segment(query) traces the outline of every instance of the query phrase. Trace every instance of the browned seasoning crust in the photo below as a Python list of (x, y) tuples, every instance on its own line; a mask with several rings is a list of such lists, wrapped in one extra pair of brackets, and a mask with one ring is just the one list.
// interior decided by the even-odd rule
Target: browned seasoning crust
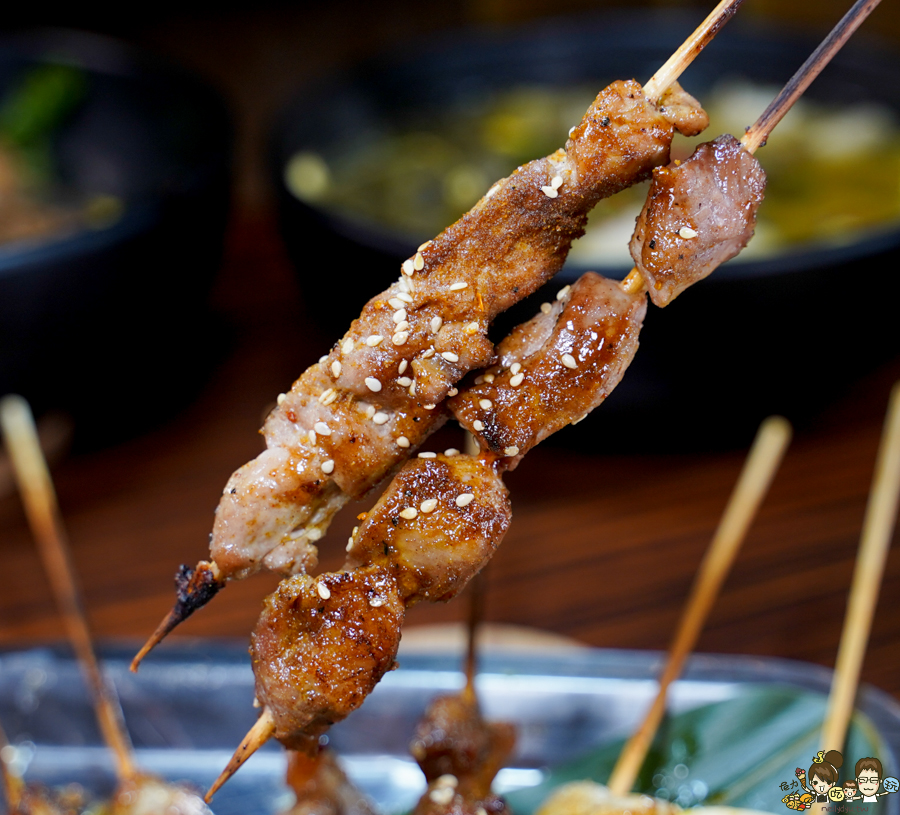
[[(310, 570), (318, 559), (315, 546), (334, 514), (352, 497), (359, 497), (403, 462), (444, 419), (439, 405), (465, 373), (491, 363), (494, 354), (486, 333), (493, 317), (541, 286), (561, 268), (573, 240), (583, 234), (588, 212), (599, 200), (649, 176), (652, 168), (666, 161), (675, 128), (692, 134), (706, 119), (697, 102), (675, 85), (657, 106), (645, 97), (637, 81), (615, 82), (600, 93), (561, 151), (523, 166), (493, 186), (474, 208), (404, 263), (399, 281), (368, 302), (346, 335), (282, 397), (263, 429), (268, 449), (231, 476), (220, 501), (212, 533), (211, 554), (223, 579), (242, 577), (264, 568), (286, 575)], [(328, 432), (315, 432), (320, 423)]]
[(723, 135), (712, 141), (699, 145), (688, 160), (654, 169), (653, 181), (643, 210), (638, 218), (630, 249), (637, 268), (645, 280), (652, 301), (659, 307), (665, 306), (689, 286), (707, 276), (717, 267), (740, 252), (754, 233), (757, 210), (763, 199), (766, 181), (765, 173), (757, 160), (731, 135)]
[(422, 601), (446, 601), (456, 595), (493, 555), (509, 527), (511, 514), (508, 492), (490, 463), (465, 455), (421, 454), (432, 457), (411, 459), (399, 472), (348, 543), (348, 556), (344, 569), (355, 569), (367, 564), (375, 564), (391, 570), (396, 577), (400, 594), (407, 606)]
[(309, 749), (312, 740), (361, 705), (385, 672), (394, 668), (404, 610), (394, 577), (387, 568), (369, 565), (350, 572), (329, 573), (314, 577), (299, 575), (283, 581), (267, 599), (251, 640), (251, 655), (258, 701), (274, 715), (276, 738), (291, 749)]
[(627, 294), (616, 282), (588, 272), (571, 286), (562, 289), (554, 305), (546, 304), (533, 319), (515, 328), (498, 346), (499, 365), (478, 377), (447, 402), (456, 419), (476, 438), (482, 448), (502, 458), (502, 468), (513, 470), (532, 447), (569, 423), (576, 422), (601, 403), (617, 385), (638, 349), (638, 338), (646, 311), (645, 294)]

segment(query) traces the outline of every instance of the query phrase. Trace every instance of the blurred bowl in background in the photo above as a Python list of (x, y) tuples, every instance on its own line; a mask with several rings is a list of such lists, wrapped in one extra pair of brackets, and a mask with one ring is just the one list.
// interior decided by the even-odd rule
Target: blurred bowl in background
[(44, 205), (68, 213), (56, 227), (0, 244), (0, 393), (20, 392), (39, 410), (63, 407), (76, 419), (76, 439), (113, 439), (161, 418), (195, 392), (214, 356), (218, 339), (208, 304), (210, 289), (221, 258), (229, 193), (231, 126), (224, 105), (215, 93), (191, 75), (113, 40), (74, 31), (48, 30), (3, 38), (0, 46), (0, 140), (8, 147), (8, 119), (41, 119), (41, 97), (53, 93), (45, 74), (75, 75), (75, 84), (64, 93), (77, 96), (48, 131), (12, 149), (46, 176), (36, 186)]
[[(805, 111), (790, 114), (758, 155), (770, 174), (770, 194), (760, 214), (772, 213), (742, 257), (728, 264), (665, 310), (650, 310), (634, 365), (602, 410), (612, 424), (585, 423), (561, 437), (604, 448), (729, 443), (746, 439), (763, 416), (778, 411), (802, 423), (873, 367), (896, 354), (900, 346), (888, 297), (877, 297), (850, 311), (845, 285), (894, 261), (900, 238), (900, 61), (893, 53), (851, 42), (809, 89)], [(283, 236), (309, 302), (328, 302), (328, 309), (318, 309), (325, 328), (339, 337), (367, 299), (397, 278), (400, 263), (437, 232), (436, 213), (447, 226), (500, 177), (561, 145), (597, 91), (616, 78), (648, 79), (699, 22), (699, 14), (607, 14), (510, 30), (467, 31), (395, 53), (304, 89), (285, 110), (274, 132), (272, 156)], [(743, 116), (733, 130), (749, 125), (818, 43), (747, 25), (738, 19), (730, 23), (682, 77), (682, 85), (707, 105)], [(497, 321), (497, 337), (589, 268), (619, 278), (631, 267), (625, 249), (644, 195), (640, 189), (630, 198), (617, 195), (593, 221), (602, 227), (576, 244), (562, 273), (545, 289)], [(690, 153), (691, 145), (678, 137), (672, 152)], [(332, 297), (335, 275), (340, 276), (343, 298)], [(720, 135), (715, 122), (699, 141)], [(800, 171), (807, 159), (814, 160), (806, 181)]]

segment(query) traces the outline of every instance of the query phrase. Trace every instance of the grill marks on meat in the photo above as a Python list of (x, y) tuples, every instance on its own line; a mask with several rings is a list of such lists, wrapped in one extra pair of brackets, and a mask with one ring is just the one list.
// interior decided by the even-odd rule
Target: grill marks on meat
[(630, 247), (632, 256), (647, 285), (651, 299), (659, 308), (667, 305), (687, 287), (709, 275), (718, 266), (739, 253), (753, 235), (758, 207), (764, 197), (765, 173), (755, 158), (732, 136), (725, 135), (699, 146), (687, 161), (655, 169), (648, 199), (638, 219)]
[(256, 697), (274, 716), (276, 737), (290, 749), (308, 749), (312, 740), (360, 706), (386, 671), (394, 668), (404, 610), (396, 581), (388, 568), (369, 565), (350, 572), (327, 573), (314, 578), (303, 574), (284, 580), (267, 599), (251, 639), (251, 657), (256, 679)]
[(399, 472), (351, 539), (344, 569), (355, 569), (371, 563), (392, 571), (396, 578), (400, 594), (407, 606), (422, 601), (446, 601), (456, 595), (491, 557), (502, 540), (511, 522), (511, 509), (507, 491), (492, 465), (467, 455), (438, 455), (434, 458), (410, 460)]
[(638, 348), (638, 337), (646, 311), (646, 296), (626, 293), (616, 282), (587, 272), (547, 309), (515, 329), (498, 347), (499, 366), (448, 401), (451, 412), (477, 439), (482, 449), (503, 458), (502, 468), (513, 470), (528, 450), (559, 429), (584, 417), (604, 400), (621, 379)]
[[(267, 421), (263, 430), (268, 450), (233, 474), (220, 501), (213, 529), (211, 555), (223, 579), (246, 576), (264, 567), (287, 576), (313, 568), (318, 557), (314, 544), (323, 534), (333, 516), (351, 497), (359, 497), (393, 470), (446, 418), (439, 406), (455, 383), (469, 371), (486, 366), (494, 359), (487, 331), (492, 318), (541, 286), (561, 268), (573, 240), (583, 234), (588, 212), (598, 200), (649, 176), (652, 168), (667, 161), (674, 129), (691, 134), (707, 120), (698, 103), (675, 84), (657, 107), (645, 97), (638, 82), (617, 82), (602, 90), (580, 124), (574, 128), (565, 149), (528, 164), (494, 185), (475, 207), (406, 262), (399, 281), (367, 303), (360, 316), (323, 361), (311, 367), (294, 385)], [(318, 422), (327, 426), (330, 436), (315, 432)]]

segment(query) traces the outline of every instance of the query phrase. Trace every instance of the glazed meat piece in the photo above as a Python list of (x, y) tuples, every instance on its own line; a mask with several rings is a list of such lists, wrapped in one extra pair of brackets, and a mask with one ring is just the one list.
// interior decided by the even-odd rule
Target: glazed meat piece
[(325, 573), (317, 577), (299, 575), (282, 581), (266, 602), (251, 639), (251, 656), (256, 679), (256, 697), (274, 719), (276, 738), (291, 749), (308, 750), (313, 739), (358, 707), (385, 673), (393, 668), (405, 609), (395, 579), (388, 568), (369, 565), (350, 572)]
[(483, 449), (503, 459), (502, 468), (513, 470), (528, 450), (559, 429), (584, 417), (604, 400), (620, 380), (638, 348), (638, 337), (646, 311), (645, 295), (626, 293), (616, 282), (588, 272), (575, 283), (562, 289), (554, 304), (545, 304), (533, 319), (515, 328), (498, 347), (499, 364), (447, 402), (452, 413), (476, 438)]
[(212, 812), (199, 795), (195, 792), (182, 785), (168, 783), (152, 775), (141, 774), (136, 777), (120, 784), (109, 803), (96, 812), (96, 815), (161, 815), (212, 815)]
[[(418, 724), (410, 746), (410, 751), (422, 770), (429, 784), (445, 779), (444, 786), (452, 786), (456, 794), (469, 798), (482, 799), (489, 795), (494, 778), (508, 758), (515, 744), (515, 728), (510, 723), (487, 723), (481, 715), (477, 701), (464, 693), (436, 697)], [(444, 792), (438, 798), (449, 797)]]
[(304, 751), (288, 751), (287, 782), (296, 795), (296, 803), (280, 815), (377, 815), (374, 807), (347, 776), (331, 750), (316, 746), (311, 754)]
[(486, 331), (495, 316), (542, 285), (561, 268), (572, 241), (583, 233), (588, 212), (597, 201), (649, 176), (652, 168), (666, 162), (674, 129), (693, 134), (706, 120), (700, 105), (675, 84), (657, 106), (645, 97), (638, 82), (615, 82), (600, 93), (580, 124), (574, 128), (565, 149), (528, 164), (494, 185), (472, 210), (405, 262), (399, 282), (367, 303), (359, 319), (321, 362), (311, 367), (282, 399), (262, 429), (269, 449), (231, 476), (217, 510), (210, 549), (221, 579), (245, 576), (264, 567), (286, 575), (308, 570), (316, 558), (315, 544), (337, 510), (351, 497), (359, 497), (400, 464), (443, 419), (437, 406), (465, 373), (488, 364), (494, 356)]
[(765, 191), (765, 173), (755, 158), (733, 136), (723, 135), (713, 141), (700, 145), (688, 160), (656, 169), (646, 203), (638, 219), (630, 248), (636, 267), (644, 278), (652, 300), (659, 308), (667, 305), (687, 287), (709, 275), (716, 267), (738, 254), (753, 235), (757, 210)]
[(407, 606), (422, 601), (446, 601), (456, 595), (492, 556), (507, 531), (512, 516), (507, 490), (491, 465), (471, 456), (422, 453), (403, 467), (351, 538), (344, 569), (356, 569), (370, 563), (389, 570), (395, 576), (400, 594)]

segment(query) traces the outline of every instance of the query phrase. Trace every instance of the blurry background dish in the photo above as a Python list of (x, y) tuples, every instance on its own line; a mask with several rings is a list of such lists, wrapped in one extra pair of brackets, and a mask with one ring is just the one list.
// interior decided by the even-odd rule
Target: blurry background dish
[[(316, 248), (342, 277), (343, 298), (316, 312), (329, 330), (340, 333), (367, 297), (396, 277), (399, 262), (468, 207), (495, 181), (523, 162), (556, 150), (600, 87), (617, 78), (648, 79), (692, 28), (693, 18), (679, 15), (610, 15), (496, 32), (463, 33), (432, 44), (423, 53), (398, 52), (303, 92), (285, 112), (275, 136), (274, 169), (279, 187), (283, 234), (309, 301), (323, 302), (335, 279), (312, 260)], [(848, 382), (900, 348), (890, 325), (889, 303), (867, 303), (865, 352), (847, 337), (848, 324), (835, 320), (835, 294), (860, 272), (889, 262), (900, 242), (900, 91), (896, 57), (852, 42), (807, 92), (809, 99), (779, 127), (759, 157), (771, 175), (757, 236), (746, 253), (668, 309), (649, 313), (636, 361), (603, 410), (620, 427), (637, 432), (664, 414), (680, 431), (652, 438), (652, 445), (719, 441), (725, 432), (747, 433), (764, 414), (779, 411), (800, 422), (841, 392)], [(712, 112), (712, 125), (696, 142), (749, 125), (817, 43), (743, 25), (739, 18), (725, 28), (681, 80)], [(631, 265), (626, 246), (646, 190), (640, 188), (600, 204), (588, 235), (576, 244), (559, 279), (498, 322), (498, 335), (588, 268), (621, 278)], [(694, 143), (676, 138), (675, 157), (689, 153)], [(578, 444), (596, 436), (596, 430), (579, 432)]]
[[(213, 92), (197, 80), (120, 43), (93, 35), (56, 30), (5, 38), (0, 44), (0, 183), (14, 215), (4, 216), (6, 227), (0, 234), (0, 393), (21, 392), (38, 408), (63, 408), (73, 414), (83, 438), (100, 430), (106, 440), (160, 418), (196, 391), (218, 340), (208, 310), (208, 297), (221, 254), (228, 199), (230, 128), (223, 104)], [(126, 411), (110, 407), (131, 393)]]

